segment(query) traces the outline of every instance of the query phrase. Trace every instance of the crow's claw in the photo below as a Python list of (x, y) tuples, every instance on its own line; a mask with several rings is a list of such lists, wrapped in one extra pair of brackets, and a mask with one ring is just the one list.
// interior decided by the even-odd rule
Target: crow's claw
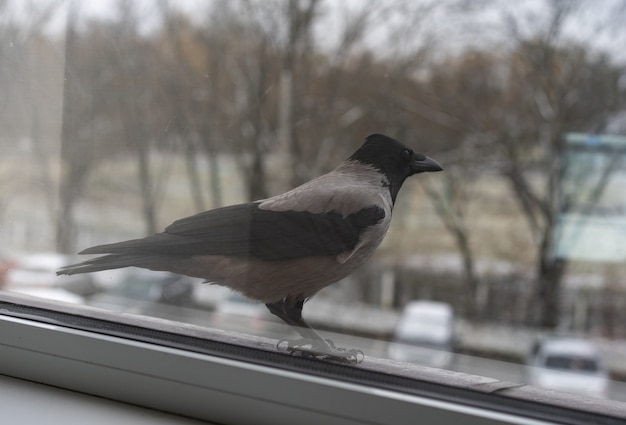
[(357, 364), (363, 361), (364, 357), (364, 353), (360, 350), (353, 349), (337, 348), (332, 340), (328, 339), (323, 341), (312, 339), (300, 339), (296, 340), (280, 339), (276, 346), (279, 351), (285, 351), (294, 356), (299, 356), (305, 358), (312, 358), (335, 361), (344, 363)]

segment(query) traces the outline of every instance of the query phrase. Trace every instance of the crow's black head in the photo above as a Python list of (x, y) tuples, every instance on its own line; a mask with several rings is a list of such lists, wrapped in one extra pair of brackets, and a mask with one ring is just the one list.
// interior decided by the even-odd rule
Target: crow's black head
[(357, 161), (374, 167), (387, 177), (392, 198), (394, 202), (398, 192), (405, 179), (412, 175), (423, 172), (429, 172), (442, 171), (443, 169), (436, 161), (422, 154), (413, 152), (410, 147), (399, 141), (384, 135), (378, 134), (372, 134), (365, 139), (365, 143), (348, 159), (350, 160)]

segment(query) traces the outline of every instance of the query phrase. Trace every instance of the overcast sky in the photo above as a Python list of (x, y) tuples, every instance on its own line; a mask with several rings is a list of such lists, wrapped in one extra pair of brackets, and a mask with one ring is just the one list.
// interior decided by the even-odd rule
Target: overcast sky
[[(504, 19), (507, 14), (513, 15), (520, 24), (519, 29), (522, 34), (529, 35), (544, 24), (547, 17), (547, 0), (520, 0), (513, 2), (506, 0), (469, 0), (459, 3), (474, 10), (471, 14), (455, 14), (453, 18), (442, 8), (431, 14), (427, 20), (413, 27), (408, 25), (405, 40), (389, 42), (388, 33), (398, 25), (407, 24), (405, 17), (413, 12), (406, 8), (417, 9), (430, 2), (443, 2), (440, 0), (407, 1), (405, 8), (390, 16), (383, 25), (374, 25), (366, 40), (368, 45), (380, 50), (410, 48), (411, 40), (423, 37), (427, 34), (436, 38), (444, 49), (452, 51), (462, 49), (471, 43), (502, 43), (509, 35), (509, 27)], [(611, 53), (617, 62), (626, 63), (626, 0), (599, 0), (595, 1), (583, 1), (574, 18), (568, 21), (565, 30), (568, 38), (582, 42), (588, 42)], [(322, 16), (316, 26), (316, 37), (321, 44), (331, 46), (337, 41), (339, 29), (351, 15), (366, 7), (371, 7), (375, 2), (364, 0), (326, 0), (321, 3)], [(4, 13), (27, 22), (33, 10), (58, 5), (48, 27), (50, 32), (62, 34), (66, 13), (73, 0), (9, 0), (10, 5), (6, 7)], [(117, 0), (76, 1), (80, 8), (81, 16), (105, 18), (115, 16)], [(199, 19), (207, 15), (207, 9), (216, 1), (198, 0), (170, 0), (171, 4), (187, 12), (192, 18)], [(138, 0), (134, 3), (140, 7), (144, 31), (155, 27), (158, 21), (157, 0)], [(395, 0), (399, 5), (403, 0)]]

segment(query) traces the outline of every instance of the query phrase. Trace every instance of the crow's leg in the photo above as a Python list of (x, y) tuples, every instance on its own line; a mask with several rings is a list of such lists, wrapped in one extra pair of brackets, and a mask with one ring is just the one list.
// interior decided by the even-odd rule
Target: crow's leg
[(287, 297), (279, 301), (266, 304), (270, 312), (280, 318), (295, 329), (303, 338), (295, 341), (285, 340), (279, 341), (278, 346), (281, 347), (286, 343), (286, 348), (292, 355), (300, 355), (304, 357), (311, 357), (335, 360), (353, 363), (358, 363), (363, 360), (364, 355), (360, 350), (350, 349), (351, 350), (337, 348), (331, 340), (322, 338), (302, 317), (302, 310), (305, 298)]

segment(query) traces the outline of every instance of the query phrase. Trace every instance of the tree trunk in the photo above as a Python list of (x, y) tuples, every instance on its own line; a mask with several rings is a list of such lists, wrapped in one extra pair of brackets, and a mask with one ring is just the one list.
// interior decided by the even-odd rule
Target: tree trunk
[(55, 234), (57, 251), (61, 253), (70, 253), (74, 251), (75, 236), (76, 232), (74, 214), (74, 205), (79, 196), (84, 181), (89, 171), (89, 167), (92, 157), (88, 141), (80, 141), (80, 134), (79, 98), (76, 86), (77, 79), (73, 69), (76, 40), (76, 33), (74, 27), (76, 16), (76, 8), (71, 6), (66, 25), (66, 43), (65, 48), (66, 66), (64, 76), (62, 120), (61, 135), (61, 174), (59, 190), (59, 204), (57, 212)]
[(138, 170), (139, 176), (140, 191), (142, 199), (142, 207), (146, 228), (147, 234), (153, 234), (157, 232), (157, 228), (155, 206), (152, 184), (150, 173), (149, 154), (148, 146), (140, 145), (137, 148)]
[(210, 178), (210, 184), (211, 202), (213, 207), (220, 207), (223, 205), (221, 185), (220, 170), (219, 159), (218, 161), (217, 153), (213, 153), (208, 155), (209, 168)]
[(251, 166), (251, 171), (247, 174), (248, 178), (248, 200), (252, 201), (269, 197), (266, 188), (266, 172), (263, 160), (263, 156), (261, 152), (255, 151)]
[(560, 294), (561, 282), (565, 272), (567, 264), (566, 260), (554, 257), (553, 252), (554, 234), (553, 229), (548, 229), (545, 234), (539, 251), (537, 283), (537, 287), (535, 291), (536, 305), (536, 324), (542, 327), (551, 329), (555, 328), (559, 325), (560, 313)]
[(206, 209), (200, 177), (197, 162), (198, 153), (193, 140), (189, 140), (188, 143), (184, 144), (186, 163), (186, 168), (190, 185), (190, 189), (195, 211), (202, 211)]
[(452, 231), (462, 258), (466, 285), (467, 285), (469, 295), (466, 299), (464, 305), (466, 317), (470, 319), (478, 319), (484, 306), (478, 296), (478, 291), (479, 279), (476, 274), (473, 255), (466, 232), (458, 226), (456, 228), (448, 229)]

